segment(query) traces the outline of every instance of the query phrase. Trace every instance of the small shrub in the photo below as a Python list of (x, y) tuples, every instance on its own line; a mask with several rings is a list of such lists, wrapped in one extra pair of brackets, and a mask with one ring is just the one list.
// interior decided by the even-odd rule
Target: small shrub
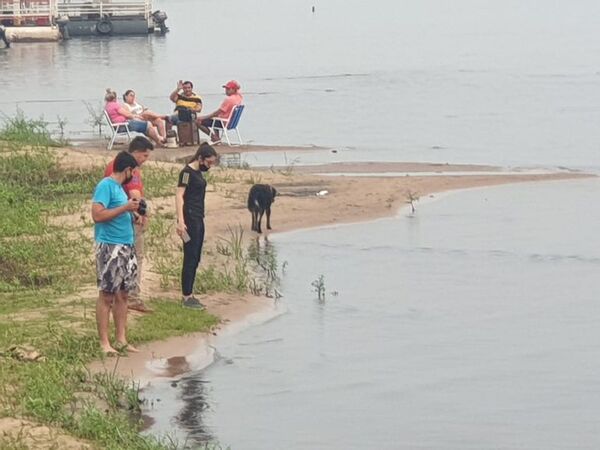
[(325, 292), (326, 294), (325, 286), (325, 282), (324, 275), (320, 275), (317, 279), (312, 282), (311, 285), (312, 286), (314, 291), (318, 296), (318, 300), (322, 302), (325, 301)]
[(415, 212), (415, 208), (414, 203), (418, 201), (419, 199), (419, 194), (415, 192), (407, 189), (406, 194), (406, 203), (410, 205), (411, 209), (411, 213), (414, 214)]

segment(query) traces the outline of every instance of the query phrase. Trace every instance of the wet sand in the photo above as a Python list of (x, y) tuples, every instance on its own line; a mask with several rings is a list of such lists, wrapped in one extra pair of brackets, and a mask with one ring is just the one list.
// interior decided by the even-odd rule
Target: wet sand
[[(245, 205), (248, 190), (252, 181), (273, 184), (280, 194), (272, 208), (272, 233), (342, 223), (362, 222), (393, 215), (406, 204), (409, 195), (423, 199), (446, 191), (511, 183), (573, 179), (592, 175), (570, 171), (547, 173), (506, 171), (502, 168), (489, 166), (418, 163), (366, 163), (359, 163), (296, 167), (291, 172), (275, 168), (258, 170), (214, 168), (213, 173), (229, 180), (208, 189), (206, 200), (206, 245), (214, 244), (219, 236), (227, 236), (228, 227), (243, 226), (246, 241), (258, 236), (250, 230), (250, 217)], [(141, 346), (141, 352), (119, 360), (116, 369), (121, 375), (141, 381), (143, 385), (155, 377), (173, 377), (208, 364), (213, 360), (209, 334), (197, 334), (174, 338)], [(208, 310), (222, 319), (222, 325), (215, 333), (232, 332), (234, 324), (238, 327), (265, 320), (277, 313), (272, 300), (250, 295), (214, 294), (202, 298)], [(96, 149), (63, 150), (69, 165), (105, 164), (116, 153)], [(148, 163), (174, 167), (182, 166), (171, 162), (188, 156), (193, 148), (175, 151), (162, 149), (153, 152), (154, 162)], [(152, 199), (151, 210), (161, 209), (165, 212), (174, 212), (174, 198)], [(147, 271), (142, 293), (148, 296), (159, 291), (155, 275)], [(115, 359), (93, 363), (92, 370), (115, 369)], [(325, 173), (363, 173), (368, 176), (329, 176)], [(405, 176), (393, 177), (377, 175), (377, 173), (404, 172)], [(161, 296), (179, 300), (179, 292), (164, 292)], [(268, 151), (289, 151), (290, 147), (269, 147)], [(236, 146), (235, 151), (256, 151), (255, 146), (242, 149)], [(218, 146), (218, 152), (224, 153), (232, 148)], [(433, 173), (437, 176), (418, 175), (423, 172)], [(315, 195), (327, 191), (322, 197)]]
[[(320, 150), (325, 151), (337, 151), (334, 149), (312, 146), (288, 146), (248, 145), (234, 146), (220, 145), (215, 147), (220, 154), (230, 154), (254, 152), (296, 152)], [(178, 162), (186, 160), (195, 153), (197, 147), (193, 146), (187, 146), (175, 148), (155, 148), (154, 153), (155, 159), (168, 162)], [(102, 152), (111, 154), (117, 151), (126, 150), (124, 143), (116, 143), (111, 151), (106, 150), (106, 145), (105, 141), (95, 140), (86, 140), (78, 143), (73, 149), (80, 153), (95, 155)]]
[[(157, 341), (138, 346), (139, 353), (131, 353), (126, 357), (112, 358), (96, 361), (90, 365), (90, 369), (95, 372), (109, 371), (118, 373), (122, 376), (137, 381), (142, 388), (156, 378), (174, 378), (193, 370), (199, 370), (212, 363), (214, 356), (214, 351), (210, 344), (212, 336), (218, 333), (232, 332), (268, 319), (277, 314), (276, 309), (271, 299), (249, 295), (243, 296), (219, 293), (208, 297), (202, 297), (202, 301), (207, 304), (207, 310), (221, 319), (221, 324), (208, 333), (194, 333), (183, 336), (175, 336), (161, 341)], [(130, 320), (132, 314), (137, 315), (138, 313), (130, 312)], [(178, 301), (179, 295), (173, 300)]]

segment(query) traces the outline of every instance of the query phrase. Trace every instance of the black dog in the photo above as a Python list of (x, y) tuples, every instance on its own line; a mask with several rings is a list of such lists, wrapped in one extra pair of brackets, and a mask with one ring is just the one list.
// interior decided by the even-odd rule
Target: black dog
[(263, 215), (266, 211), (267, 225), (267, 229), (271, 229), (270, 221), (271, 205), (275, 200), (277, 193), (276, 189), (270, 185), (260, 184), (255, 184), (250, 188), (248, 199), (247, 206), (252, 215), (252, 230), (261, 233), (261, 223)]

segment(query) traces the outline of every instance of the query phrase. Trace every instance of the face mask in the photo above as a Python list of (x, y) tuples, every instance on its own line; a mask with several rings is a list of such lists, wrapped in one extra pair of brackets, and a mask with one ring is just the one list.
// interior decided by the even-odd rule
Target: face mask
[(209, 170), (209, 167), (208, 167), (202, 163), (199, 164), (199, 169), (201, 172), (205, 172)]

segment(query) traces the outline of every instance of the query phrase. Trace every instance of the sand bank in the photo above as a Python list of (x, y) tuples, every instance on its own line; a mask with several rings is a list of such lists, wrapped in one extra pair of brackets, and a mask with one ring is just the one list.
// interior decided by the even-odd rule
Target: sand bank
[[(392, 215), (407, 203), (408, 194), (424, 199), (445, 191), (521, 182), (554, 181), (586, 177), (591, 175), (570, 171), (536, 173), (511, 170), (509, 174), (502, 168), (489, 166), (418, 163), (352, 163), (321, 166), (294, 167), (292, 171), (276, 169), (213, 169), (212, 173), (219, 179), (226, 180), (209, 187), (206, 199), (206, 245), (227, 234), (228, 227), (243, 226), (246, 241), (258, 237), (250, 229), (250, 217), (245, 205), (249, 188), (253, 181), (275, 185), (280, 194), (273, 206), (272, 221), (272, 233), (342, 223), (361, 222)], [(121, 374), (146, 383), (154, 377), (171, 377), (208, 364), (213, 357), (209, 336), (202, 334), (175, 338), (142, 346), (141, 352), (119, 360), (116, 371)], [(231, 324), (246, 324), (269, 317), (277, 313), (272, 300), (249, 295), (215, 294), (203, 298), (209, 312), (221, 317), (224, 323), (215, 333), (230, 332), (235, 329)], [(65, 150), (66, 160), (72, 165), (102, 163), (114, 156), (114, 152), (82, 150), (75, 151)], [(181, 163), (167, 162), (182, 158), (184, 150), (162, 150), (154, 151), (153, 159), (167, 161), (150, 163), (181, 168)], [(151, 208), (174, 212), (174, 200), (170, 197), (151, 200)], [(143, 291), (147, 295), (161, 291), (152, 273), (147, 273)], [(93, 369), (115, 369), (115, 359), (93, 364)], [(362, 173), (367, 176), (330, 176), (326, 173), (349, 173)], [(385, 172), (404, 172), (404, 177), (377, 176)], [(160, 295), (178, 300), (179, 292), (167, 292)], [(289, 147), (270, 147), (269, 151), (288, 151)], [(436, 173), (435, 177), (419, 175), (423, 173)], [(317, 196), (320, 191), (327, 191), (327, 195)]]

